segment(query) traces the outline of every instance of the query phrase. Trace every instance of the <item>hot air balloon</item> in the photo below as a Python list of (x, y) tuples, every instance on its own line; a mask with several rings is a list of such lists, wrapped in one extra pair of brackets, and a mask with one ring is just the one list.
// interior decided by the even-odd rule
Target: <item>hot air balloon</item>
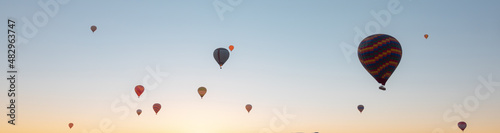
[(156, 114), (158, 113), (161, 108), (161, 105), (159, 103), (155, 103), (153, 106), (153, 108)]
[(229, 51), (227, 49), (223, 48), (218, 48), (214, 51), (213, 55), (217, 63), (220, 65), (220, 69), (222, 69), (222, 65), (227, 61), (230, 55)]
[(97, 28), (95, 25), (92, 25), (90, 29), (91, 29), (92, 32), (95, 32)]
[(135, 87), (135, 91), (139, 98), (141, 96), (144, 91), (144, 87), (142, 85), (138, 85)]
[(68, 125), (70, 129), (72, 128), (74, 124), (73, 123), (69, 123)]
[(229, 48), (230, 51), (233, 51), (234, 47), (233, 45), (230, 45)]
[(206, 94), (207, 90), (205, 87), (199, 87), (198, 90), (198, 92), (201, 97), (202, 99), (205, 94)]
[(251, 111), (252, 107), (252, 105), (251, 104), (247, 104), (245, 107), (248, 113)]
[(136, 114), (137, 112), (138, 116), (142, 113), (142, 110), (141, 109), (137, 109)]
[(360, 44), (358, 48), (358, 56), (361, 63), (368, 72), (375, 78), (378, 83), (383, 85), (378, 89), (385, 90), (385, 85), (387, 81), (392, 74), (394, 72), (400, 61), (402, 56), (402, 49), (400, 43), (393, 37), (389, 35), (383, 34), (375, 34), (365, 38)]
[(426, 40), (428, 38), (428, 34), (426, 34), (424, 36)]
[(358, 107), (357, 107), (360, 113), (362, 113), (363, 109), (364, 111), (364, 106), (362, 105), (358, 105)]
[(467, 124), (463, 121), (462, 121), (458, 123), (458, 126), (463, 132), (467, 126)]

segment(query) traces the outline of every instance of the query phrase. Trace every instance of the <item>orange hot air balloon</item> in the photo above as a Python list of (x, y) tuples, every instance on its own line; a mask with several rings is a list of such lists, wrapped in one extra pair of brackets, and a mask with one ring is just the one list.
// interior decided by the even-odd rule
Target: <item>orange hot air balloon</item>
[(198, 92), (201, 97), (202, 99), (205, 94), (206, 94), (207, 90), (205, 87), (199, 87), (198, 90)]
[(141, 109), (137, 109), (137, 111), (136, 111), (138, 115), (139, 116), (142, 112), (142, 110)]
[(234, 47), (235, 46), (231, 45), (229, 47), (230, 51), (233, 51)]
[(138, 85), (135, 87), (135, 91), (139, 98), (140, 96), (140, 94), (141, 96), (144, 91), (144, 87), (142, 85)]
[(68, 125), (70, 129), (72, 128), (74, 124), (73, 123), (69, 123)]
[(426, 40), (428, 38), (428, 34), (426, 34), (424, 36)]
[(92, 25), (91, 28), (92, 32), (95, 32), (97, 28), (95, 25)]
[(158, 113), (161, 108), (161, 105), (159, 103), (155, 103), (153, 106), (153, 108), (156, 114)]
[(248, 113), (251, 111), (252, 107), (252, 105), (251, 104), (247, 104), (245, 107)]

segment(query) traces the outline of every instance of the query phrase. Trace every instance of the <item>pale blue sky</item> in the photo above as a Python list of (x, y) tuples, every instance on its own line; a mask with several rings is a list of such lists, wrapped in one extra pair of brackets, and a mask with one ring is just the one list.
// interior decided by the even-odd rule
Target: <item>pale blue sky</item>
[[(123, 94), (133, 93), (133, 87), (141, 82), (146, 73), (145, 67), (159, 65), (161, 70), (170, 74), (158, 89), (144, 92), (149, 96), (137, 106), (147, 108), (155, 102), (165, 103), (164, 108), (190, 114), (181, 108), (195, 108), (192, 103), (200, 101), (195, 89), (204, 85), (208, 90), (204, 100), (213, 107), (228, 108), (237, 107), (242, 109), (247, 102), (253, 104), (257, 123), (245, 123), (255, 127), (245, 127), (246, 131), (256, 132), (265, 127), (272, 116), (272, 109), (280, 109), (285, 106), (297, 116), (285, 130), (291, 132), (295, 131), (314, 132), (309, 130), (329, 132), (331, 127), (337, 129), (358, 127), (352, 124), (359, 123), (356, 106), (364, 103), (366, 114), (374, 117), (366, 117), (366, 121), (387, 121), (391, 124), (403, 127), (419, 125), (425, 126), (411, 131), (430, 132), (436, 128), (452, 131), (449, 127), (456, 123), (443, 120), (443, 113), (455, 104), (461, 104), (466, 96), (474, 95), (474, 88), (480, 84), (477, 77), (492, 74), (494, 81), (500, 80), (500, 57), (498, 53), (500, 46), (496, 40), (500, 37), (500, 1), (401, 0), (402, 11), (398, 14), (392, 14), (390, 23), (379, 32), (389, 34), (400, 40), (403, 51), (401, 63), (387, 83), (388, 90), (384, 92), (378, 90), (378, 84), (364, 69), (357, 58), (357, 54), (347, 55), (342, 52), (340, 44), (344, 42), (358, 46), (359, 42), (353, 42), (355, 26), (363, 30), (368, 22), (375, 20), (369, 11), (387, 10), (387, 0), (371, 1), (364, 0), (346, 1), (319, 0), (315, 1), (283, 0), (245, 0), (231, 11), (224, 13), (224, 21), (220, 20), (212, 4), (213, 0), (195, 1), (86, 1), (73, 0), (60, 6), (56, 16), (50, 18), (46, 26), (38, 27), (38, 32), (28, 43), (18, 47), (19, 85), (20, 122), (29, 120), (30, 116), (41, 119), (38, 114), (24, 113), (30, 110), (38, 110), (47, 113), (66, 113), (76, 111), (85, 116), (95, 115), (95, 122), (105, 116), (120, 116), (108, 109), (112, 102)], [(0, 6), (3, 31), (8, 17), (15, 18), (22, 27), (23, 16), (31, 20), (34, 13), (43, 11), (35, 1), (1, 1)], [(496, 91), (490, 98), (480, 102), (480, 107), (463, 120), (475, 121), (479, 123), (499, 122), (499, 108), (500, 96)], [(232, 44), (236, 47), (221, 71), (212, 56), (213, 49), (227, 47)], [(0, 42), (6, 42), (6, 32), (0, 32)], [(90, 31), (90, 25), (98, 26), (95, 34)], [(104, 108), (99, 110), (81, 111), (90, 108)], [(395, 129), (386, 132), (406, 132)], [(424, 39), (423, 34), (429, 34), (429, 39)], [(5, 46), (0, 53), (6, 55)], [(2, 86), (7, 86), (7, 82), (2, 80)], [(0, 64), (6, 67), (6, 60)], [(69, 103), (78, 104), (66, 107)], [(351, 57), (350, 63), (345, 57)], [(1, 117), (2, 123), (7, 117)], [(119, 125), (125, 123), (114, 121)], [(7, 98), (2, 94), (2, 100)]]

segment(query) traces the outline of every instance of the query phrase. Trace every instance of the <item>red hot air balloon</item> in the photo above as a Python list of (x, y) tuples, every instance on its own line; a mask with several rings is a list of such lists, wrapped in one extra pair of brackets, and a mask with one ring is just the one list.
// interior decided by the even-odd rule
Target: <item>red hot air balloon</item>
[(362, 105), (358, 105), (358, 107), (357, 107), (359, 112), (362, 113), (363, 109), (364, 111), (364, 106)]
[(161, 107), (162, 106), (158, 103), (155, 103), (153, 106), (153, 108), (156, 114), (160, 111)]
[(427, 39), (429, 35), (427, 34), (424, 35), (425, 39)]
[(96, 31), (97, 27), (94, 25), (91, 26), (91, 31), (94, 32)]
[(230, 55), (229, 51), (227, 49), (223, 48), (218, 48), (215, 50), (214, 51), (213, 55), (216, 61), (220, 66), (220, 69), (222, 69), (222, 65), (227, 61)]
[(402, 49), (400, 43), (393, 37), (389, 35), (383, 34), (377, 34), (366, 37), (361, 43), (358, 48), (358, 56), (361, 63), (366, 70), (375, 78), (378, 83), (383, 85), (378, 89), (385, 90), (385, 85), (390, 76), (392, 75), (396, 68), (398, 66), (402, 56)]
[(137, 112), (138, 116), (142, 113), (142, 110), (141, 109), (137, 109), (136, 114)]
[(458, 123), (458, 126), (463, 132), (467, 126), (467, 124), (463, 121), (462, 121)]
[(142, 85), (138, 85), (135, 87), (135, 91), (139, 98), (141, 96), (144, 91), (144, 87)]
[(230, 51), (233, 51), (234, 47), (233, 45), (230, 45), (229, 48)]
[(207, 90), (205, 87), (199, 87), (198, 90), (198, 92), (201, 98), (204, 98), (202, 97), (206, 94)]
[(251, 104), (247, 104), (245, 107), (248, 113), (251, 111), (252, 107), (252, 105)]
[(73, 123), (69, 123), (68, 125), (70, 129), (72, 128), (74, 124)]

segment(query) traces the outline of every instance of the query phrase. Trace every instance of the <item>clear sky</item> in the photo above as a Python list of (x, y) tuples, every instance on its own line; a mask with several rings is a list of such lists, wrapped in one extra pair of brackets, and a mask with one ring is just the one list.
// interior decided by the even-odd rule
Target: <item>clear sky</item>
[[(278, 132), (331, 133), (335, 132), (372, 133), (458, 133), (457, 122), (466, 120), (468, 133), (497, 133), (500, 119), (500, 60), (498, 39), (500, 35), (500, 1), (488, 0), (477, 1), (433, 0), (343, 0), (228, 0), (159, 0), (155, 1), (123, 0), (102, 1), (98, 0), (1, 0), (0, 5), (0, 33), (1, 55), (7, 55), (7, 18), (16, 20), (18, 43), (16, 47), (18, 73), (16, 97), (16, 126), (9, 125), (7, 92), (9, 84), (5, 79), (0, 81), (1, 90), (0, 132), (12, 133), (31, 132), (112, 133), (162, 132), (197, 133), (253, 133)], [(378, 90), (378, 84), (361, 65), (355, 52), (360, 40), (373, 32), (393, 35), (402, 45), (403, 55), (399, 66), (387, 83), (387, 91)], [(220, 70), (212, 55), (215, 48), (235, 46), (226, 64)], [(146, 91), (139, 99), (134, 91), (134, 87), (139, 84), (145, 85)], [(7, 77), (7, 57), (3, 57), (0, 62), (3, 77)], [(201, 86), (207, 87), (207, 94), (201, 100), (196, 90)], [(487, 79), (492, 74), (492, 89), (487, 89), (480, 79)], [(162, 103), (162, 108), (156, 116), (152, 108), (153, 103)], [(385, 22), (377, 21), (377, 16), (372, 13), (390, 13), (390, 19), (386, 16), (379, 17)], [(363, 103), (365, 109), (361, 115), (355, 107)], [(245, 109), (245, 104), (253, 104), (253, 109), (249, 114)], [(25, 29), (31, 22), (37, 33)], [(42, 3), (53, 3), (46, 11)], [(214, 3), (226, 11), (218, 13)], [(89, 28), (96, 24), (97, 29), (93, 34)], [(136, 108), (144, 112), (138, 117), (135, 113)], [(70, 122), (74, 123), (72, 130), (67, 127)], [(356, 29), (360, 29), (362, 36), (357, 36)], [(154, 72), (158, 68), (163, 77)]]

